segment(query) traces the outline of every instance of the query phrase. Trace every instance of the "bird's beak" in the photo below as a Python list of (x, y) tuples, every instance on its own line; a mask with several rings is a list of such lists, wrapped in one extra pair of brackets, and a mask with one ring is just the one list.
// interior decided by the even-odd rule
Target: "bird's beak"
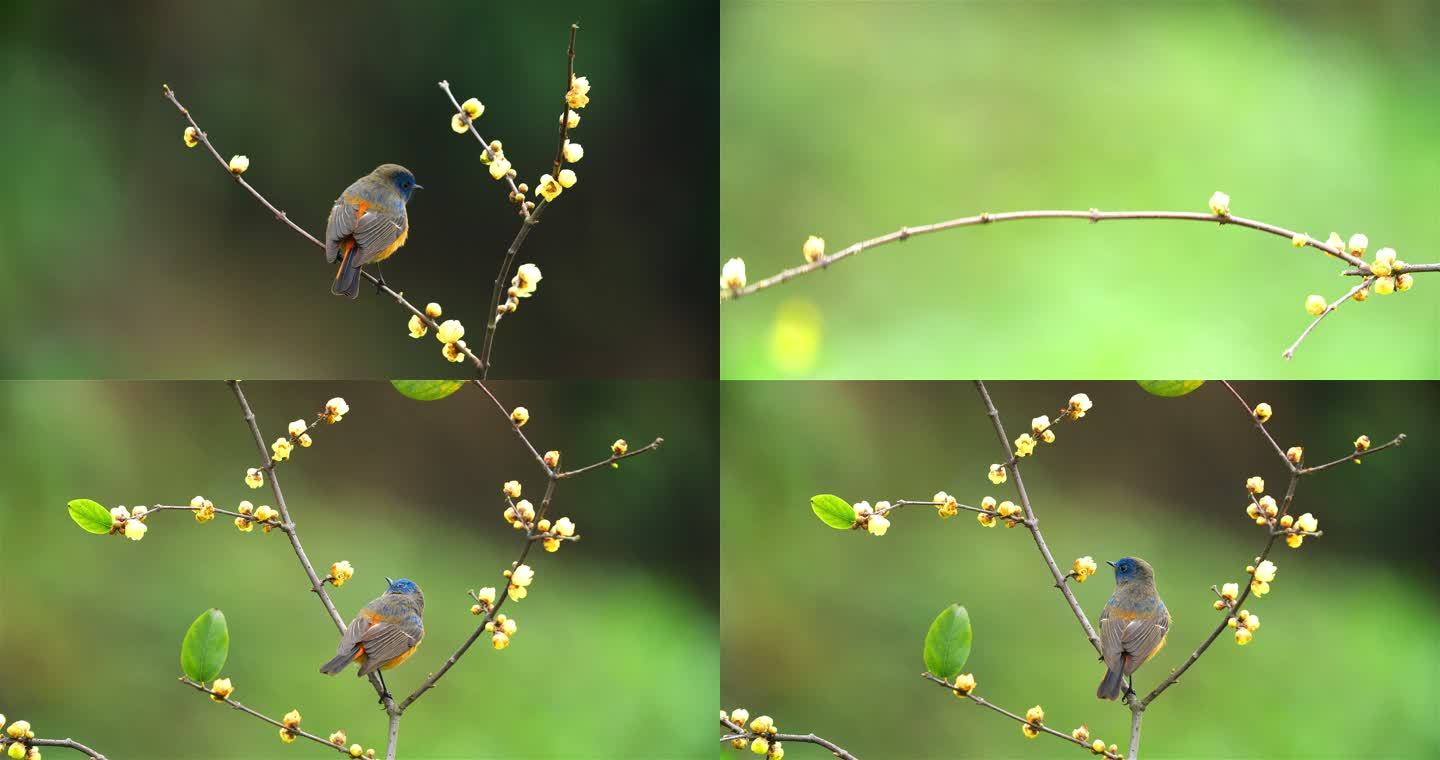
[(393, 585), (394, 581), (390, 578), (389, 577), (385, 577), (386, 582), (387, 580), (387, 585)]
[(1106, 564), (1110, 565), (1112, 568), (1116, 567), (1115, 563), (1112, 561), (1106, 560)]
[(414, 190), (415, 189), (424, 189), (423, 185), (417, 183), (413, 185)]

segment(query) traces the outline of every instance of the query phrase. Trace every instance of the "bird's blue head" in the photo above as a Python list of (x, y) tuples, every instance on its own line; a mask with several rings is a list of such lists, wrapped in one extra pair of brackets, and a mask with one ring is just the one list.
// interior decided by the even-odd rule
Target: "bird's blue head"
[(387, 577), (386, 580), (388, 584), (387, 593), (408, 594), (419, 593), (418, 586), (412, 581), (406, 578), (396, 579), (391, 579)]
[(392, 184), (407, 202), (415, 189), (423, 189), (422, 185), (418, 184), (412, 172), (402, 166), (394, 164), (384, 164), (377, 168), (373, 173)]
[(1153, 582), (1153, 570), (1147, 562), (1138, 558), (1126, 557), (1115, 562), (1107, 561), (1114, 569), (1117, 585), (1133, 581), (1146, 581)]

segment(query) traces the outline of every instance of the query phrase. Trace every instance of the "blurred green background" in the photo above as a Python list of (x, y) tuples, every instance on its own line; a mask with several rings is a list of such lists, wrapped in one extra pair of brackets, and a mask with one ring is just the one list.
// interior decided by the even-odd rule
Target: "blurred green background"
[[(332, 271), (320, 251), (278, 222), (226, 176), (204, 149), (186, 150), (180, 140), (186, 122), (160, 91), (169, 82), (225, 156), (247, 154), (253, 163), (245, 177), (300, 225), (319, 235), (333, 200), (349, 183), (385, 161), (405, 164), (425, 187), (409, 206), (413, 231), (404, 250), (384, 266), (388, 281), (416, 302), (437, 301), (474, 331), (483, 326), (496, 269), (519, 224), (504, 194), (478, 161), (480, 145), (448, 128), (453, 108), (435, 82), (446, 78), (459, 99), (476, 96), (488, 107), (478, 125), (487, 139), (501, 139), (521, 178), (533, 185), (554, 157), (569, 23), (580, 24), (576, 68), (592, 82), (592, 100), (573, 139), (586, 147), (576, 187), (561, 197), (528, 239), (517, 263), (537, 262), (545, 276), (540, 290), (499, 332), (494, 377), (714, 378), (716, 370), (710, 260), (688, 252), (716, 238), (718, 32), (714, 4), (660, 2), (515, 4), (249, 1), (225, 4), (159, 1), (105, 4), (66, 1), (0, 4), (0, 102), (6, 114), (7, 180), (1, 193), (0, 345), (6, 358), (0, 373), (9, 378), (424, 377), (447, 371), (435, 342), (406, 340), (406, 313), (368, 289), (356, 304), (328, 294)], [(558, 350), (521, 350), (545, 342)]]
[[(772, 715), (783, 732), (820, 733), (864, 758), (1067, 757), (1079, 752), (1048, 737), (1026, 742), (1015, 723), (965, 703), (920, 678), (922, 640), (933, 617), (952, 601), (967, 605), (975, 626), (970, 663), (981, 695), (1019, 713), (1040, 702), (1051, 725), (1067, 732), (1083, 722), (1107, 742), (1128, 743), (1129, 709), (1093, 697), (1103, 671), (1024, 529), (980, 528), (969, 512), (943, 522), (921, 507), (900, 511), (883, 539), (821, 525), (808, 507), (811, 495), (830, 492), (848, 500), (927, 499), (941, 489), (972, 505), (986, 495), (1015, 499), (1013, 483), (992, 487), (984, 473), (1001, 452), (971, 383), (851, 383), (725, 383), (721, 392), (721, 578), (722, 706)], [(1182, 680), (1153, 703), (1144, 720), (1144, 758), (1436, 757), (1440, 750), (1436, 673), (1440, 671), (1440, 600), (1434, 556), (1435, 431), (1440, 395), (1433, 384), (1241, 383), (1241, 394), (1275, 407), (1268, 428), (1283, 446), (1302, 444), (1313, 464), (1346, 454), (1360, 432), (1379, 443), (1408, 432), (1404, 446), (1303, 479), (1294, 510), (1317, 514), (1324, 537), (1272, 552), (1279, 571), (1271, 593), (1246, 605), (1264, 624), (1245, 649), (1223, 635)], [(1154, 398), (1129, 382), (993, 383), (989, 390), (1012, 437), (1083, 390), (1095, 403), (1087, 418), (1058, 427), (1058, 441), (1024, 462), (1023, 475), (1049, 545), (1061, 565), (1087, 554), (1100, 561), (1134, 554), (1150, 561), (1174, 621), (1167, 648), (1138, 673), (1137, 689), (1149, 690), (1194, 649), (1219, 621), (1210, 585), (1239, 580), (1266, 538), (1244, 515), (1246, 478), (1257, 473), (1282, 494), (1288, 479), (1277, 457), (1222, 386), (1211, 382), (1181, 399)], [(1113, 576), (1103, 572), (1074, 590), (1093, 622), (1113, 589)]]
[[(909, 226), (986, 212), (1028, 209), (1155, 209), (1204, 211), (1215, 189), (1232, 195), (1232, 211), (1318, 236), (1362, 232), (1412, 262), (1439, 260), (1435, 183), (1440, 157), (1432, 126), (1440, 119), (1440, 70), (1434, 66), (1440, 5), (1417, 2), (1347, 3), (728, 2), (721, 11), (721, 245), (712, 278), (726, 258), (744, 257), (751, 282), (802, 262), (801, 245), (809, 234), (824, 236), (829, 251)], [(1311, 292), (1338, 298), (1353, 283), (1328, 256), (1258, 232), (1191, 223), (1035, 221), (949, 231), (870, 251), (818, 273), (721, 307), (722, 376), (729, 378), (1105, 377), (1223, 375), (1276, 378), (1430, 378), (1440, 371), (1440, 284), (1423, 275), (1412, 292), (1350, 305), (1321, 325), (1290, 363), (1279, 356), (1311, 319), (1302, 304)]]
[[(240, 533), (223, 517), (201, 527), (184, 513), (157, 513), (141, 543), (84, 533), (65, 513), (68, 499), (87, 496), (106, 504), (186, 504), (197, 492), (230, 510), (242, 499), (273, 505), (268, 487), (252, 492), (241, 481), (258, 456), (229, 389), (219, 382), (160, 383), (0, 382), (0, 424), (12, 445), (0, 477), (0, 663), (0, 714), (30, 720), (41, 737), (72, 736), (115, 758), (263, 758), (314, 755), (314, 749), (282, 746), (274, 730), (179, 685), (179, 641), (193, 618), (211, 605), (226, 611), (233, 641), (224, 674), (235, 681), (235, 698), (274, 717), (298, 707), (306, 729), (323, 736), (342, 725), (353, 740), (384, 750), (386, 723), (370, 686), (349, 671), (331, 679), (317, 673), (339, 636), (312, 594), (283, 534)], [(552, 554), (531, 552), (536, 578), (528, 598), (505, 609), (521, 626), (510, 648), (497, 654), (484, 639), (406, 714), (400, 729), (402, 758), (535, 758), (634, 757), (634, 746), (662, 747), (665, 757), (713, 757), (708, 722), (718, 688), (715, 383), (548, 383), (495, 382), (491, 387), (508, 404), (526, 404), (533, 415), (526, 429), (538, 447), (559, 449), (568, 467), (606, 458), (610, 441), (623, 436), (636, 446), (663, 435), (662, 449), (560, 484), (551, 510), (574, 519), (584, 540)], [(386, 674), (392, 692), (408, 695), (475, 628), (466, 590), (494, 584), (519, 551), (520, 539), (501, 519), (500, 485), (513, 477), (537, 496), (543, 486), (537, 466), (484, 395), (469, 387), (440, 402), (420, 403), (401, 397), (385, 382), (252, 382), (244, 385), (268, 441), (339, 394), (352, 411), (278, 470), (306, 549), (317, 566), (348, 558), (358, 574), (331, 596), (347, 618), (384, 590), (383, 576), (410, 576), (426, 593), (426, 641), (409, 663)]]

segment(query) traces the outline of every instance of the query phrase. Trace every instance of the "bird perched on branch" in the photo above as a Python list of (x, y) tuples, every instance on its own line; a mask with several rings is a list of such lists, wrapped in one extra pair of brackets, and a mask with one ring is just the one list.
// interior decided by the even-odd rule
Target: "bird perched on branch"
[[(355, 299), (358, 294), (361, 267), (374, 262), (378, 265), (405, 244), (409, 228), (406, 206), (414, 190), (423, 188), (408, 169), (395, 164), (382, 164), (369, 174), (357, 180), (343, 192), (332, 207), (326, 229), (325, 244), (327, 263), (339, 263), (332, 286), (332, 293)], [(379, 278), (379, 286), (384, 284), (383, 273)]]
[(1097, 697), (1112, 700), (1121, 697), (1123, 685), (1125, 696), (1133, 695), (1133, 688), (1124, 682), (1124, 677), (1130, 676), (1164, 646), (1171, 621), (1167, 608), (1157, 594), (1152, 567), (1142, 559), (1127, 557), (1115, 562), (1106, 561), (1115, 569), (1116, 590), (1107, 602), (1100, 617), (1100, 635), (1102, 655), (1107, 671), (1097, 690)]
[[(391, 669), (403, 663), (415, 652), (424, 636), (423, 621), (424, 596), (412, 580), (386, 578), (388, 585), (386, 592), (363, 607), (344, 632), (333, 659), (321, 666), (320, 672), (331, 675), (339, 673), (353, 661), (360, 664), (358, 674), (361, 678), (377, 671)], [(390, 695), (381, 674), (382, 702)]]

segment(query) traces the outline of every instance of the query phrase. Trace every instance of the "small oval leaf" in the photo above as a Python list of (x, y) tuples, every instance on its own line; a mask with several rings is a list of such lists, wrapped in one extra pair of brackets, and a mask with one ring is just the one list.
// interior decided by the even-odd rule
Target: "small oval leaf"
[(1137, 381), (1141, 388), (1153, 395), (1164, 397), (1177, 397), (1186, 395), (1200, 387), (1206, 381), (1202, 380), (1148, 380), (1144, 381)]
[(191, 625), (182, 641), (181, 661), (182, 669), (186, 676), (197, 682), (211, 681), (219, 675), (228, 657), (229, 638), (228, 625), (222, 611), (212, 608), (201, 614)]
[(442, 399), (452, 394), (462, 387), (465, 381), (459, 380), (391, 380), (392, 385), (403, 395), (409, 398), (420, 401), (432, 401)]
[(924, 661), (927, 669), (931, 674), (948, 680), (953, 678), (961, 672), (970, 654), (972, 639), (971, 622), (966, 608), (957, 604), (952, 604), (941, 612), (931, 624), (924, 643)]
[(856, 513), (853, 507), (846, 501), (836, 496), (828, 494), (815, 495), (811, 500), (812, 510), (822, 522), (833, 528), (847, 530), (853, 526), (856, 520)]
[(93, 534), (107, 534), (111, 532), (113, 521), (111, 513), (104, 507), (95, 501), (88, 499), (78, 499), (68, 502), (68, 510), (71, 517), (80, 527)]

